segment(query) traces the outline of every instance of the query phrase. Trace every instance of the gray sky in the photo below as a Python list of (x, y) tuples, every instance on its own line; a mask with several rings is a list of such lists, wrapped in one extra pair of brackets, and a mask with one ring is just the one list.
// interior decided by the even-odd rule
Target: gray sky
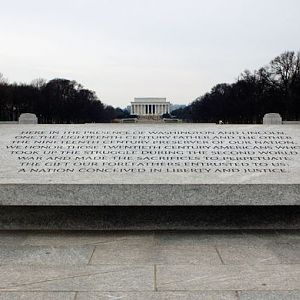
[(300, 30), (300, 0), (132, 0), (53, 0), (49, 1), (33, 0), (0, 0), (0, 72), (11, 81), (28, 82), (36, 78), (63, 78), (74, 79), (88, 88), (96, 91), (98, 96), (104, 103), (124, 107), (135, 97), (151, 96), (166, 97), (173, 103), (188, 103), (208, 91), (217, 83), (234, 81), (244, 69), (256, 69), (266, 64), (276, 56), (287, 50), (300, 50), (299, 34)]

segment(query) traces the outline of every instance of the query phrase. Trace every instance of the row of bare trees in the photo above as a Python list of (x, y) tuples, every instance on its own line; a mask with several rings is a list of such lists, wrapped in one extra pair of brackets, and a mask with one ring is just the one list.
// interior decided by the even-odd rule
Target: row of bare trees
[(276, 112), (281, 114), (285, 120), (300, 120), (300, 52), (296, 52), (288, 51), (275, 58), (266, 66), (254, 72), (246, 71), (242, 73), (236, 82), (232, 84), (218, 84), (208, 93), (198, 98), (187, 107), (173, 112), (176, 116), (192, 122), (217, 122), (221, 120), (226, 123), (261, 123), (265, 113)]
[(86, 89), (75, 81), (64, 79), (54, 79), (48, 82), (41, 79), (35, 80), (30, 84), (11, 84), (0, 74), (0, 121), (12, 121), (17, 120), (20, 114), (24, 112), (28, 112), (35, 113), (38, 117), (40, 123), (77, 123), (100, 122), (111, 122), (114, 118), (122, 116), (122, 110), (113, 108), (114, 107), (104, 105), (93, 91)]

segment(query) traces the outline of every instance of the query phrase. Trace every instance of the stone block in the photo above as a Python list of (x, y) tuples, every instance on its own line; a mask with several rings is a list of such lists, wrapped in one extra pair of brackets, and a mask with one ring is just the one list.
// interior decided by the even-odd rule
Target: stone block
[(265, 115), (263, 119), (263, 124), (266, 125), (281, 125), (282, 123), (282, 118), (280, 114), (276, 113), (269, 113)]
[(0, 205), (62, 206), (184, 206), (295, 205), (300, 205), (300, 139), (297, 126), (221, 125), (210, 125), (186, 124), (170, 125), (107, 124), (93, 125), (45, 125), (25, 126), (3, 125), (0, 129), (0, 160), (1, 164), (0, 179)]
[(38, 119), (36, 115), (34, 114), (28, 113), (24, 113), (20, 115), (19, 120), (19, 124), (38, 124)]

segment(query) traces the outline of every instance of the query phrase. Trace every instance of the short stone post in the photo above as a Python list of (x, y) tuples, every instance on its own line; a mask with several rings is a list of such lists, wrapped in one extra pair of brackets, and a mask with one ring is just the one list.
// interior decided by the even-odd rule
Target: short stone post
[(19, 120), (19, 124), (38, 124), (38, 119), (36, 115), (31, 113), (24, 113), (20, 115)]
[(282, 125), (282, 118), (280, 114), (276, 113), (269, 113), (265, 115), (263, 119), (263, 124), (266, 125)]

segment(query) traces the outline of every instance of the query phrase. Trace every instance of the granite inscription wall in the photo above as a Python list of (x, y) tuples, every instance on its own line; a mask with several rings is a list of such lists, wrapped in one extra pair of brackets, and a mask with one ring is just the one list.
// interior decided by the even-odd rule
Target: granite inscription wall
[(276, 182), (290, 183), (299, 182), (300, 150), (299, 129), (295, 126), (221, 126), (181, 125), (111, 125), (63, 125), (9, 126), (1, 126), (0, 131), (1, 142), (0, 157), (2, 163), (1, 182), (19, 181), (30, 182), (35, 181), (49, 183), (54, 182), (89, 181), (93, 183), (115, 183), (121, 180), (127, 183), (203, 183), (201, 182), (223, 183), (235, 181), (247, 183)]

